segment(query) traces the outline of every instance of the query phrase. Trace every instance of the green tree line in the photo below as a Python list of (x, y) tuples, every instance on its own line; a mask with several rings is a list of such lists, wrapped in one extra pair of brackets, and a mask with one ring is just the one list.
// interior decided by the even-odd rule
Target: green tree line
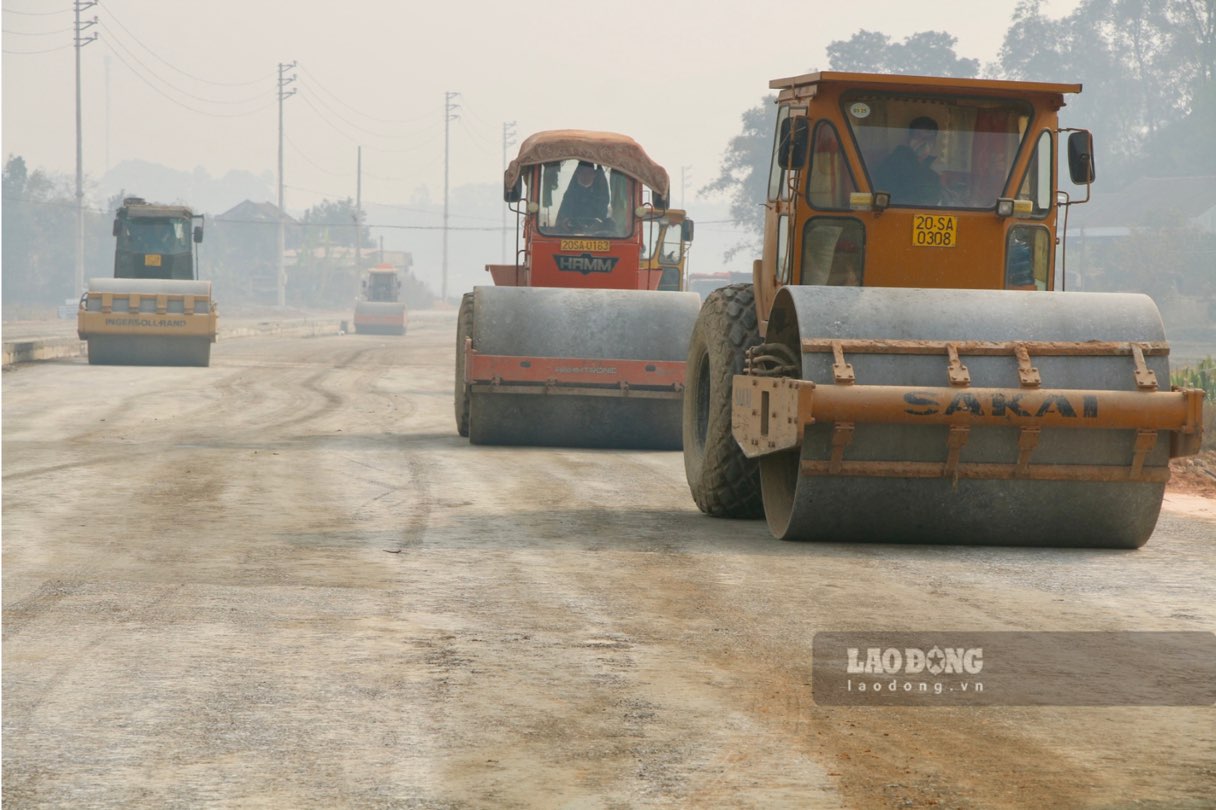
[[(2, 233), (2, 292), (7, 317), (24, 317), (74, 299), (76, 248), (76, 199), (70, 178), (28, 168), (22, 156), (10, 156), (3, 168)], [(340, 309), (352, 304), (359, 291), (362, 271), (378, 261), (370, 231), (351, 198), (322, 201), (285, 228), (285, 247), (298, 253), (298, 261), (288, 274), (287, 301), (289, 305)], [(230, 219), (206, 216), (204, 242), (199, 249), (198, 276), (216, 284), (216, 298), (233, 302), (268, 303), (277, 300), (277, 222), (273, 219)], [(84, 207), (84, 279), (113, 275), (114, 245), (112, 222), (127, 193), (120, 192), (105, 202), (104, 208)], [(429, 305), (432, 295), (422, 284), (407, 276), (402, 287), (411, 306)], [(361, 233), (362, 263), (355, 268), (352, 251), (356, 243), (356, 226)], [(189, 205), (188, 201), (156, 201)]]
[[(1104, 191), (1116, 190), (1143, 176), (1216, 175), (1216, 0), (1083, 0), (1071, 14), (1056, 20), (1044, 15), (1042, 0), (1019, 0), (995, 62), (986, 65), (955, 53), (957, 38), (944, 31), (918, 32), (898, 42), (882, 32), (863, 30), (827, 46), (828, 70), (1081, 83), (1084, 92), (1071, 98), (1061, 116), (1066, 126), (1086, 127), (1094, 132), (1098, 172)], [(758, 253), (764, 212), (757, 202), (764, 199), (776, 111), (770, 94), (741, 114), (742, 130), (727, 144), (719, 174), (701, 192), (728, 197), (733, 220), (751, 235), (727, 253)]]

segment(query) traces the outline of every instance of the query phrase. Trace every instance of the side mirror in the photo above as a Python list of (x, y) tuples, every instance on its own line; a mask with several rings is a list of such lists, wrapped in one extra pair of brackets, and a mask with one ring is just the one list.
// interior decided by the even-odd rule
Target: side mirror
[(804, 116), (794, 116), (783, 120), (781, 126), (779, 135), (778, 164), (784, 170), (799, 170), (806, 164), (808, 153), (809, 133), (810, 129), (808, 119)]
[(1077, 185), (1087, 185), (1093, 182), (1096, 176), (1093, 152), (1093, 143), (1092, 134), (1086, 130), (1081, 130), (1070, 133), (1067, 146), (1070, 177), (1073, 183)]
[(518, 179), (513, 187), (504, 189), (504, 201), (508, 203), (514, 203), (519, 202), (522, 198), (522, 179)]
[(112, 234), (114, 237), (118, 237), (120, 233), (120, 221), (117, 217), (113, 222), (112, 229)]
[(667, 210), (669, 206), (667, 198), (655, 192), (652, 196), (652, 204), (655, 209), (662, 210)]
[(193, 232), (193, 241), (196, 243), (201, 243), (203, 240), (203, 227), (200, 225), (194, 227)]
[(690, 243), (693, 241), (694, 233), (694, 222), (691, 220), (684, 220), (681, 224), (681, 242)]

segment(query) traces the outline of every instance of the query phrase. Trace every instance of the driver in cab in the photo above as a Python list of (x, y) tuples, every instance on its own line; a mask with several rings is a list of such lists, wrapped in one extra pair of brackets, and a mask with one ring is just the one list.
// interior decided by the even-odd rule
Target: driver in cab
[(941, 178), (932, 165), (936, 159), (936, 146), (938, 135), (938, 123), (928, 116), (920, 116), (910, 122), (906, 136), (906, 143), (897, 146), (875, 171), (874, 178), (877, 189), (890, 192), (892, 203), (908, 205), (937, 205), (941, 202), (942, 190)]
[(603, 228), (608, 215), (609, 196), (607, 179), (602, 168), (597, 168), (590, 162), (580, 161), (562, 199), (557, 218), (557, 226), (565, 232), (578, 233)]

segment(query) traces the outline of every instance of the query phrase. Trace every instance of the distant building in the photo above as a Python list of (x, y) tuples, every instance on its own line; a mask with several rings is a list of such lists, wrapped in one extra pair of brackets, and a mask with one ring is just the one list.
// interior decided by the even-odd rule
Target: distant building
[(288, 244), (298, 240), (295, 234), (299, 223), (272, 203), (261, 203), (245, 200), (227, 211), (215, 217), (208, 223), (210, 250), (203, 254), (214, 256), (214, 260), (221, 268), (222, 278), (217, 273), (217, 282), (224, 283), (226, 294), (239, 296), (242, 301), (271, 305), (277, 302), (277, 268), (278, 224), (281, 218), (287, 227)]

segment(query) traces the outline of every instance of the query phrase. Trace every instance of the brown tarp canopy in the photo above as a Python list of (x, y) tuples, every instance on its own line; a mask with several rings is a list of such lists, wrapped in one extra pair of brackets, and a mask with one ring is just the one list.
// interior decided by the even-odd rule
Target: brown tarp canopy
[(583, 160), (607, 166), (638, 180), (665, 198), (669, 196), (669, 178), (665, 169), (650, 158), (638, 143), (628, 136), (615, 133), (579, 130), (551, 130), (536, 133), (528, 137), (521, 145), (518, 156), (510, 163), (505, 173), (504, 189), (512, 189), (519, 180), (524, 167), (570, 159)]

